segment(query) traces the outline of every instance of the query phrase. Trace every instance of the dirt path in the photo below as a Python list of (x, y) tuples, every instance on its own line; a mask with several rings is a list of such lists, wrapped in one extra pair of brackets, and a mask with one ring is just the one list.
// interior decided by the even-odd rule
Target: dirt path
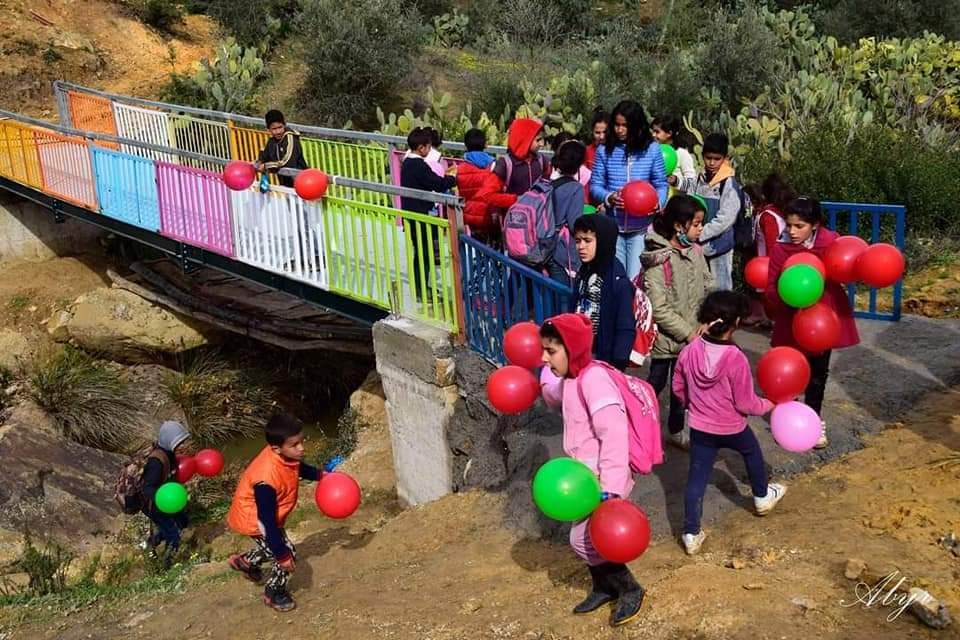
[(867, 447), (794, 480), (780, 510), (762, 520), (739, 508), (713, 526), (703, 554), (690, 560), (665, 531), (633, 568), (649, 591), (641, 620), (619, 633), (606, 628), (604, 613), (578, 618), (567, 613), (586, 587), (584, 572), (566, 547), (536, 540), (518, 540), (497, 524), (502, 498), (473, 491), (390, 517), (390, 501), (370, 499), (353, 519), (340, 523), (321, 520), (312, 509), (296, 530), (302, 560), (292, 584), (300, 609), (285, 616), (264, 609), (255, 588), (215, 563), (195, 570), (183, 594), (105, 604), (14, 631), (10, 638), (263, 638), (417, 638), (439, 640), (459, 638), (797, 638), (959, 638), (955, 627), (938, 633), (920, 626), (908, 613), (888, 622), (892, 608), (842, 606), (855, 600), (855, 584), (842, 576), (847, 559), (860, 558), (873, 570), (895, 569), (960, 612), (960, 560), (935, 542), (940, 535), (960, 530), (959, 467), (930, 465), (960, 450), (960, 389), (929, 396), (917, 405), (907, 421), (869, 439)]

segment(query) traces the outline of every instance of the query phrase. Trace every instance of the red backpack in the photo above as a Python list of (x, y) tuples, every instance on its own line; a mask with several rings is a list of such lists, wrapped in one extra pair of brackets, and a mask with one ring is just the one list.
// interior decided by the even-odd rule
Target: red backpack
[[(634, 279), (635, 292), (633, 306), (633, 310), (636, 323), (636, 335), (630, 357), (630, 362), (634, 365), (639, 367), (649, 358), (654, 344), (659, 334), (658, 328), (655, 321), (651, 302), (645, 292), (644, 283), (644, 276), (642, 272)], [(669, 260), (663, 263), (665, 285), (669, 287), (672, 283), (672, 269)]]
[(581, 403), (587, 407), (582, 388), (583, 377), (587, 370), (594, 366), (602, 367), (608, 374), (618, 389), (627, 411), (629, 438), (629, 464), (634, 473), (649, 474), (653, 466), (663, 462), (663, 450), (660, 432), (660, 412), (657, 396), (650, 384), (636, 377), (628, 376), (609, 364), (593, 360), (577, 377), (577, 387)]

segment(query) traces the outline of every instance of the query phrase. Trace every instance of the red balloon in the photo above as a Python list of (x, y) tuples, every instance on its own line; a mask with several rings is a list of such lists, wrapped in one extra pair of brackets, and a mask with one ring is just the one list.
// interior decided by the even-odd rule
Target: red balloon
[(224, 466), (224, 457), (219, 451), (212, 449), (202, 449), (194, 456), (196, 468), (196, 472), (203, 477), (211, 477), (215, 476), (221, 472)]
[(826, 278), (826, 269), (822, 260), (814, 254), (810, 252), (802, 252), (792, 255), (784, 264), (783, 271), (786, 271), (788, 268), (797, 264), (806, 264), (814, 267), (819, 272), (822, 277)]
[(622, 189), (621, 194), (627, 214), (631, 216), (640, 217), (651, 215), (656, 211), (659, 205), (659, 197), (655, 189), (650, 183), (643, 181), (633, 181), (626, 184)]
[(354, 513), (361, 503), (361, 488), (354, 478), (344, 472), (324, 473), (316, 487), (315, 496), (316, 503), (321, 512), (328, 517), (336, 519), (342, 519), (348, 517)]
[(540, 393), (539, 383), (536, 377), (528, 370), (516, 365), (508, 365), (494, 371), (488, 379), (487, 386), (488, 399), (495, 409), (501, 413), (508, 415), (517, 415), (532, 407)]
[(838, 315), (831, 307), (824, 303), (818, 302), (812, 306), (798, 311), (793, 317), (792, 330), (794, 339), (801, 348), (810, 353), (821, 353), (834, 347), (840, 338), (841, 324)]
[(184, 484), (190, 480), (197, 472), (197, 467), (195, 458), (191, 456), (177, 456), (176, 481), (182, 484)]
[(610, 499), (601, 503), (590, 516), (588, 527), (591, 543), (599, 554), (608, 562), (619, 563), (627, 563), (636, 559), (648, 548), (651, 536), (651, 528), (646, 514), (637, 506), (628, 500), (620, 499)]
[(804, 392), (810, 380), (811, 372), (808, 360), (800, 351), (791, 347), (782, 346), (772, 348), (761, 357), (758, 363), (757, 374), (758, 382), (766, 397), (773, 402), (778, 404), (792, 400)]
[(223, 172), (223, 180), (225, 185), (232, 190), (239, 191), (245, 190), (251, 186), (256, 178), (256, 171), (254, 167), (251, 163), (238, 161), (232, 161), (227, 164)]
[(527, 369), (533, 369), (542, 364), (543, 349), (541, 343), (538, 326), (532, 322), (524, 322), (513, 325), (504, 335), (503, 343), (505, 356), (510, 363)]
[(298, 196), (306, 200), (316, 200), (324, 196), (328, 185), (328, 178), (326, 174), (319, 170), (315, 169), (308, 169), (298, 173), (294, 180), (294, 188)]
[(762, 290), (766, 289), (768, 283), (769, 263), (769, 257), (765, 256), (759, 256), (750, 260), (745, 267), (745, 278), (748, 284), (755, 289)]
[(885, 243), (879, 243), (870, 246), (858, 257), (855, 269), (858, 279), (873, 288), (884, 288), (895, 284), (902, 276), (905, 266), (905, 260), (903, 255), (896, 246)]
[(856, 266), (857, 259), (866, 249), (868, 245), (864, 240), (856, 236), (840, 236), (826, 250), (823, 261), (829, 279), (841, 283), (851, 283), (857, 279)]

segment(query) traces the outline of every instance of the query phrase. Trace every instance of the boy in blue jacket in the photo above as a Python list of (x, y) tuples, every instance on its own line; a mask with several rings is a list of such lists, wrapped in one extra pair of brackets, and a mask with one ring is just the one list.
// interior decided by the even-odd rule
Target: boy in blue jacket
[(613, 218), (601, 215), (585, 215), (576, 220), (574, 227), (574, 236), (578, 255), (582, 263), (574, 283), (571, 311), (583, 314), (591, 319), (595, 338), (593, 347), (595, 359), (609, 363), (622, 371), (627, 367), (636, 335), (636, 321), (633, 314), (634, 286), (628, 278), (623, 265), (616, 257), (618, 227)]

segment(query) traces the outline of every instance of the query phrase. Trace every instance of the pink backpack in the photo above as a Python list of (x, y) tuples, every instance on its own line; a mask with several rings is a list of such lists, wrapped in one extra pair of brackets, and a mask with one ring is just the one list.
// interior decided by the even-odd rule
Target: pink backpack
[(578, 392), (582, 404), (587, 407), (582, 388), (583, 375), (592, 367), (599, 366), (605, 370), (618, 388), (626, 408), (629, 428), (629, 462), (631, 470), (635, 473), (647, 474), (651, 472), (653, 466), (663, 462), (663, 451), (660, 433), (660, 414), (657, 396), (650, 384), (638, 378), (626, 375), (607, 363), (593, 360), (577, 377)]
[(505, 247), (509, 257), (531, 266), (538, 266), (546, 263), (554, 251), (557, 241), (557, 232), (551, 199), (554, 187), (550, 181), (540, 180), (530, 190), (521, 195), (513, 205), (506, 212), (503, 223), (503, 235)]

